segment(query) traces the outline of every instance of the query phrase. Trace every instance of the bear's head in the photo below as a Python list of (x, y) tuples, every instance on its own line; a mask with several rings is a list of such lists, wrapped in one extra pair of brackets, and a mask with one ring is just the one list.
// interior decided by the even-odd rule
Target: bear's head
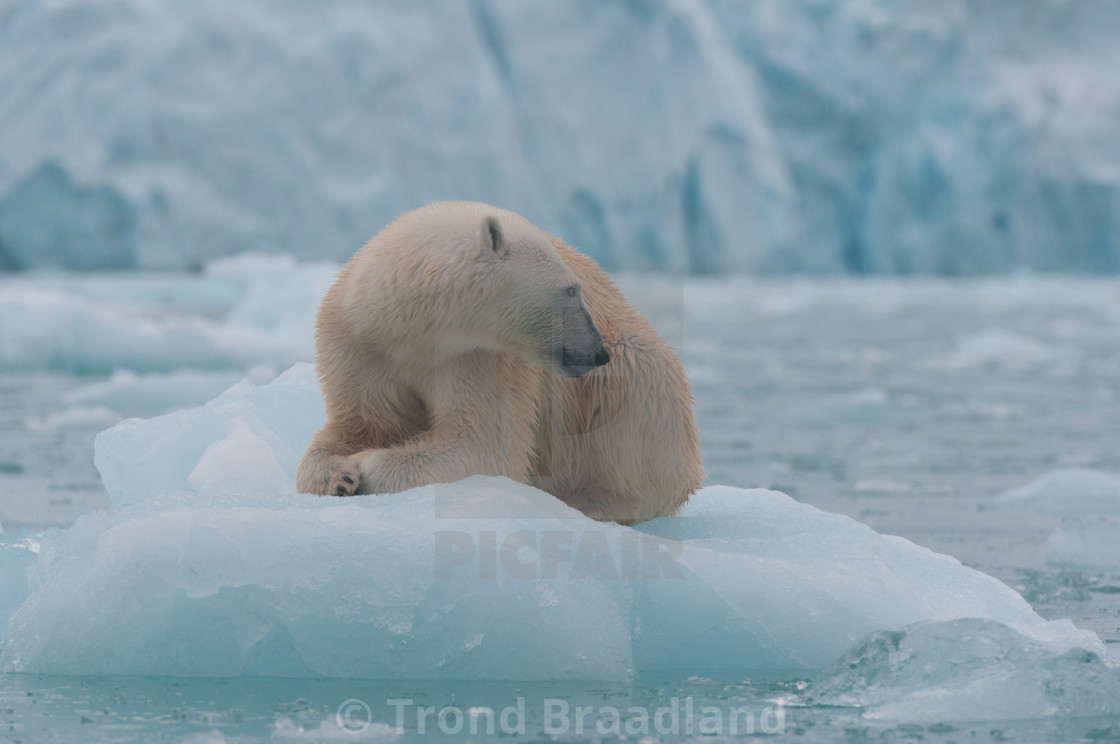
[(397, 358), (425, 366), (455, 355), (481, 349), (511, 353), (564, 377), (578, 377), (609, 362), (610, 356), (584, 302), (581, 283), (543, 232), (515, 213), (484, 204), (469, 202), (438, 202), (402, 215), (359, 252), (346, 274), (342, 313), (353, 332)]
[(578, 377), (609, 362), (610, 355), (583, 299), (581, 283), (545, 235), (523, 219), (510, 213), (483, 216), (478, 232), (478, 251), (484, 267), (482, 272), (495, 310), (495, 337), (501, 347), (565, 377)]

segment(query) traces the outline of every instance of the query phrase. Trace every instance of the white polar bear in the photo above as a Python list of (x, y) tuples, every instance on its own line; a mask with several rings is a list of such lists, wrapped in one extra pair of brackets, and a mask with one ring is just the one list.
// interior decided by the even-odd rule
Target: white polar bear
[(632, 523), (675, 513), (704, 480), (690, 389), (679, 359), (592, 260), (545, 234), (516, 214), (481, 203), (441, 202), (402, 215), (362, 248), (344, 268), (323, 301), (317, 320), (317, 359), (328, 419), (304, 453), (296, 477), (302, 492), (333, 495), (392, 492), (478, 474), (500, 475), (541, 488), (596, 519)]

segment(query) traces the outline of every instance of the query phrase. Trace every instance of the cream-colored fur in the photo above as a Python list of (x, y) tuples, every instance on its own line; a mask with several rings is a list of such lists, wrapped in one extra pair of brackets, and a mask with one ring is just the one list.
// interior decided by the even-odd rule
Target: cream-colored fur
[[(426, 484), (455, 481), (472, 474), (502, 475), (541, 488), (596, 519), (632, 523), (675, 513), (704, 480), (690, 389), (679, 359), (592, 260), (545, 234), (516, 214), (478, 203), (437, 203), (399, 217), (354, 256), (326, 296), (317, 317), (317, 359), (328, 419), (305, 452), (296, 476), (302, 492), (337, 495), (393, 492)], [(607, 348), (611, 361), (576, 378), (561, 376), (555, 364), (559, 337), (567, 349)], [(596, 328), (577, 319), (586, 307)]]

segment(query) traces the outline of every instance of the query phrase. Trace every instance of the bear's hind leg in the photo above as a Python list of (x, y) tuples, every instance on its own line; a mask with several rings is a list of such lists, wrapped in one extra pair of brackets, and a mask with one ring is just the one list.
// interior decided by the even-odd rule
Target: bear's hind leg
[(577, 509), (590, 518), (602, 522), (615, 522), (624, 526), (644, 522), (640, 507), (640, 497), (631, 493), (623, 493), (602, 484), (577, 486), (560, 494), (554, 494), (568, 505)]

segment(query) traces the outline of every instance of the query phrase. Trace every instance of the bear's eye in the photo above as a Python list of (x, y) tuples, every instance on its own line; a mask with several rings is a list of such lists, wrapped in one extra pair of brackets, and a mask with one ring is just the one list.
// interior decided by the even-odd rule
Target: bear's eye
[(577, 293), (577, 288), (574, 286), (568, 286), (565, 291), (568, 297), (575, 297)]

